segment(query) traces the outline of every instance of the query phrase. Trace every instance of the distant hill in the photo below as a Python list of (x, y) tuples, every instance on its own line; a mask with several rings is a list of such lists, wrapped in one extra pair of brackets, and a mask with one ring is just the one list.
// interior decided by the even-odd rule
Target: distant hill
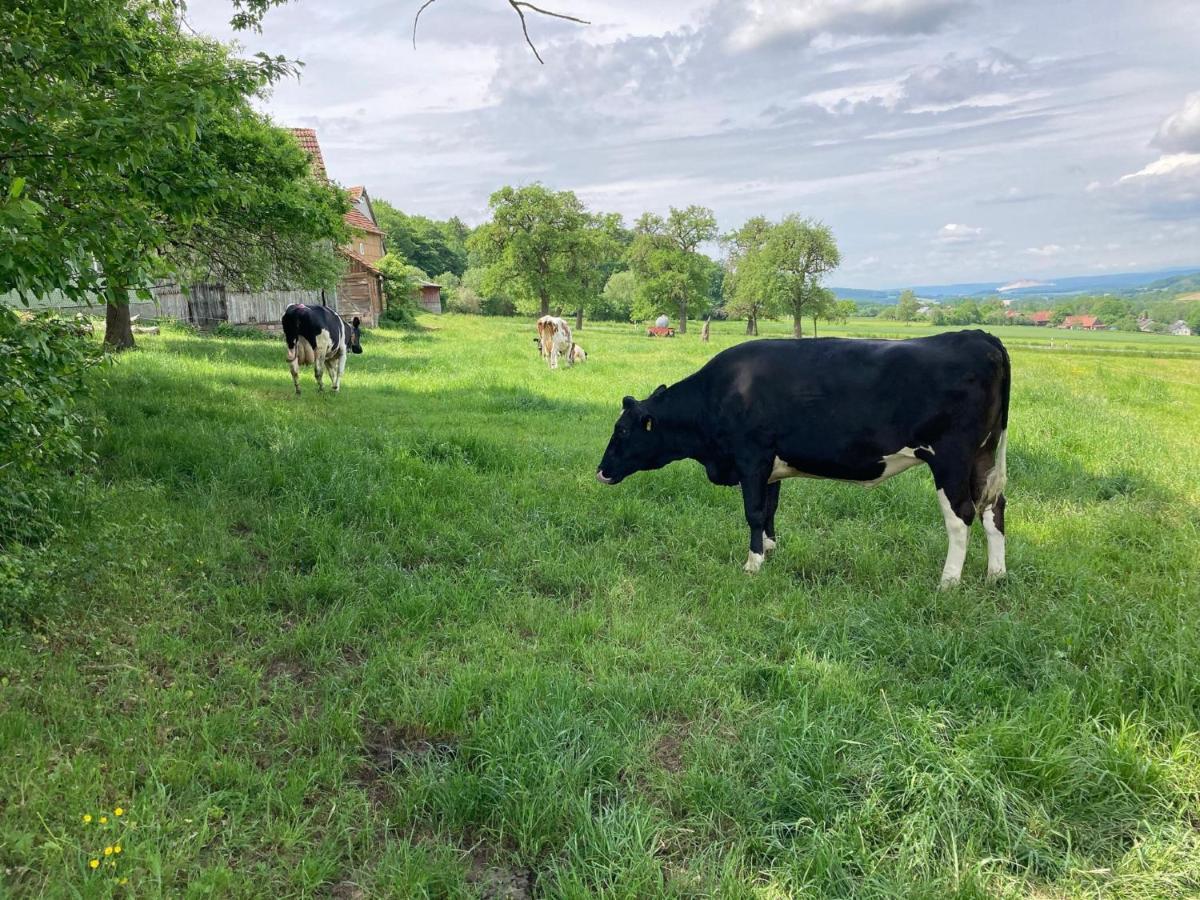
[[(1139, 273), (1120, 273), (1066, 277), (1043, 281), (1028, 279), (1013, 279), (1006, 281), (911, 286), (918, 298), (938, 300), (957, 297), (1048, 298), (1085, 293), (1131, 294), (1146, 291), (1200, 291), (1200, 267), (1180, 267)], [(864, 303), (895, 304), (903, 288), (875, 290), (831, 287), (838, 297)]]

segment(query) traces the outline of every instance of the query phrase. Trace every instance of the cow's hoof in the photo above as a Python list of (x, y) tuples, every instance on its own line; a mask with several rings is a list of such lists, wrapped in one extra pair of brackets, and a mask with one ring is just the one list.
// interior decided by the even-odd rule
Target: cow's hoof
[(773, 538), (764, 536), (763, 540), (764, 554), (775, 550), (777, 546), (777, 541)]
[(754, 553), (752, 550), (748, 555), (748, 559), (743, 568), (744, 572), (748, 574), (756, 574), (760, 569), (765, 558), (765, 554)]
[(941, 591), (953, 589), (960, 584), (960, 578), (942, 578), (939, 584), (938, 589)]
[(995, 570), (989, 570), (986, 577), (988, 582), (996, 582), (1006, 578), (1006, 569)]

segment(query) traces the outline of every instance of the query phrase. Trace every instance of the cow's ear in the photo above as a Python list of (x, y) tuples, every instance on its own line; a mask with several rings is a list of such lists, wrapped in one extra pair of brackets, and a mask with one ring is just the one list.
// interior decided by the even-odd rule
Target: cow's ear
[(637, 402), (633, 396), (628, 396), (628, 395), (623, 398), (622, 403), (624, 410), (631, 410), (635, 407)]
[(657, 396), (666, 390), (666, 384), (660, 384), (654, 391), (651, 396)]
[(352, 325), (357, 329), (360, 325), (360, 318), (356, 316), (352, 321)]

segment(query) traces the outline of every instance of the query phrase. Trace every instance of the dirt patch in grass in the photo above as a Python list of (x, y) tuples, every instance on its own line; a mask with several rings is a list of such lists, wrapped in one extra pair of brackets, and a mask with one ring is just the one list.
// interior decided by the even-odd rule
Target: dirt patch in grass
[(391, 788), (388, 776), (400, 769), (409, 768), (428, 762), (452, 759), (458, 754), (459, 741), (456, 736), (433, 734), (418, 726), (372, 726), (368, 727), (364, 740), (365, 762), (358, 771), (358, 781), (364, 786), (373, 805), (381, 805), (389, 800)]
[(655, 742), (652, 752), (652, 758), (659, 767), (672, 774), (676, 774), (683, 769), (684, 746), (688, 736), (688, 730), (685, 723), (674, 726)]
[(536, 873), (530, 869), (513, 868), (498, 858), (498, 854), (491, 848), (481, 845), (471, 851), (470, 866), (467, 876), (468, 883), (475, 887), (484, 900), (521, 900), (533, 897), (536, 880)]

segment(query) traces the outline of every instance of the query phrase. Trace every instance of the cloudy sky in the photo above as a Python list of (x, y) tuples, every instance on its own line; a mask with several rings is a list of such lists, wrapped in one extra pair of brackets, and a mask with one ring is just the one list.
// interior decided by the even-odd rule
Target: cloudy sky
[[(952, 281), (1035, 279), (1200, 264), (1200, 18), (1195, 0), (539, 0), (538, 4), (590, 20), (589, 27), (531, 16), (528, 26), (546, 64), (540, 66), (522, 40), (519, 22), (504, 0), (437, 0), (423, 15), (415, 51), (410, 40), (416, 0), (293, 0), (267, 16), (262, 34), (236, 35), (243, 47), (304, 60), (303, 75), (278, 87), (265, 106), (280, 124), (316, 127), (332, 177), (345, 184), (362, 184), (406, 211), (478, 222), (487, 217), (487, 196), (500, 185), (534, 182), (576, 191), (593, 209), (636, 215), (694, 203), (711, 206), (724, 230), (755, 214), (814, 216), (832, 225), (845, 261), (832, 282), (852, 287), (891, 287)], [(189, 0), (189, 20), (196, 29), (229, 40), (230, 0)]]

